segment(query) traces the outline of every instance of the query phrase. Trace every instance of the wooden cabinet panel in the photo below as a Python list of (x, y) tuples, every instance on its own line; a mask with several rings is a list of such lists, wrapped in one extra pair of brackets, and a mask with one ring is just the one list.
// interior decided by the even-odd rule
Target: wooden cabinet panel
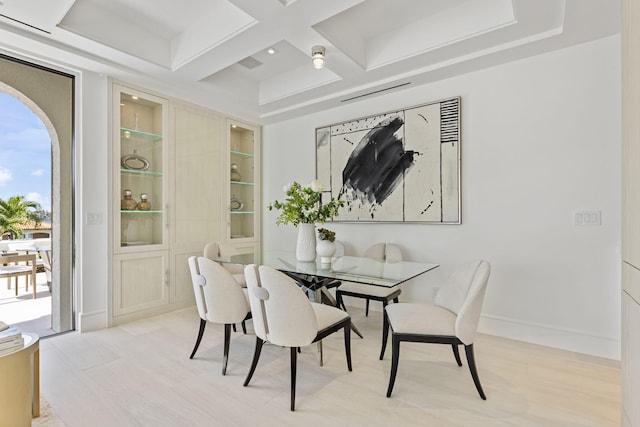
[(116, 316), (153, 308), (167, 304), (169, 300), (168, 254), (166, 250), (157, 252), (125, 254), (114, 256), (114, 290), (113, 297), (114, 315)]

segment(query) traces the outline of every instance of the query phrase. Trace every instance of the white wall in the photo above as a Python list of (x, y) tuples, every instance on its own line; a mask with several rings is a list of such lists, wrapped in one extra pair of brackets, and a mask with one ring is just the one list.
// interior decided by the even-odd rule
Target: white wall
[[(441, 267), (405, 285), (400, 299), (416, 301), (428, 299), (432, 289), (460, 263), (477, 257), (491, 261), (492, 271), (481, 323), (481, 331), (596, 355), (618, 359), (620, 342), (620, 38), (612, 37), (383, 96), (263, 127), (263, 197), (266, 203), (283, 196), (282, 186), (289, 181), (309, 182), (315, 175), (314, 131), (316, 127), (454, 96), (462, 97), (462, 225), (392, 224), (330, 224), (341, 240), (349, 241), (354, 252), (378, 240), (398, 243), (410, 259), (437, 262)], [(265, 211), (263, 222), (264, 248), (293, 249), (297, 231), (291, 226), (275, 226), (276, 212)], [(575, 210), (601, 210), (602, 226), (578, 226), (572, 224)]]

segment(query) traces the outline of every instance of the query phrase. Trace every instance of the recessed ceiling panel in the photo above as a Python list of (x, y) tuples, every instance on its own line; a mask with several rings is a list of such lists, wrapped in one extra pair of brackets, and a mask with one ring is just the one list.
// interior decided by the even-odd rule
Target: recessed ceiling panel
[(2, 0), (0, 3), (0, 13), (11, 20), (18, 25), (21, 23), (28, 27), (48, 32), (52, 32), (57, 24), (74, 2), (74, 0), (62, 0), (54, 2), (50, 0)]

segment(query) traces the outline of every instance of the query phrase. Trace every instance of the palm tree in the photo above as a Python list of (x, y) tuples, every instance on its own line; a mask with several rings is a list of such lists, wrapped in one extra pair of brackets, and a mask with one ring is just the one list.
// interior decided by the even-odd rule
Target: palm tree
[(19, 238), (23, 234), (20, 225), (30, 222), (34, 222), (36, 226), (40, 224), (42, 220), (42, 210), (39, 204), (33, 201), (25, 200), (25, 196), (17, 195), (8, 198), (6, 201), (0, 198), (0, 235), (8, 233), (12, 235), (12, 239)]

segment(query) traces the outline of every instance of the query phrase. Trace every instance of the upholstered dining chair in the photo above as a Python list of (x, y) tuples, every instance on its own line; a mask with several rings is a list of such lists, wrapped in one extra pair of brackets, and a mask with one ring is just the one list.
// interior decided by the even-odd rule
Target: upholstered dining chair
[(481, 398), (487, 400), (481, 385), (476, 368), (473, 346), (490, 271), (490, 264), (483, 260), (475, 260), (453, 274), (437, 292), (433, 304), (403, 303), (388, 305), (385, 309), (383, 337), (380, 360), (384, 357), (389, 327), (392, 331), (392, 361), (387, 396), (390, 397), (395, 383), (399, 359), (400, 343), (404, 341), (413, 342), (447, 344), (451, 345), (458, 366), (462, 366), (458, 349), (458, 345), (464, 345), (467, 360), (473, 381)]
[[(238, 250), (231, 244), (218, 241), (214, 242), (210, 242), (205, 245), (203, 255), (205, 258), (214, 259), (222, 257), (228, 257), (239, 254)], [(234, 278), (241, 286), (246, 287), (246, 281), (244, 275), (244, 265), (227, 263), (220, 264), (231, 273)]]
[(202, 339), (207, 322), (224, 324), (224, 341), (222, 375), (226, 375), (230, 341), (231, 325), (252, 318), (246, 290), (242, 288), (228, 271), (217, 263), (207, 258), (191, 256), (188, 260), (197, 307), (200, 317), (199, 331), (195, 345), (189, 359), (194, 357)]
[[(346, 310), (343, 297), (346, 296), (366, 299), (365, 316), (368, 316), (370, 300), (379, 301), (383, 303), (383, 308), (392, 301), (397, 303), (401, 290), (398, 286), (388, 287), (374, 286), (351, 282), (343, 282), (336, 291), (336, 298), (338, 305), (343, 307)], [(368, 248), (364, 255), (365, 257), (388, 262), (397, 262), (402, 261), (402, 254), (399, 247), (390, 243), (377, 243)]]
[(252, 363), (243, 386), (248, 386), (256, 368), (264, 341), (280, 346), (290, 347), (291, 367), (291, 383), (290, 406), (291, 411), (295, 410), (296, 375), (297, 365), (297, 352), (299, 348), (316, 342), (343, 328), (346, 358), (348, 370), (352, 371), (350, 344), (350, 333), (351, 319), (347, 313), (335, 307), (311, 302), (299, 288), (293, 279), (272, 268), (265, 266), (247, 265), (245, 271), (256, 336), (256, 343)]

